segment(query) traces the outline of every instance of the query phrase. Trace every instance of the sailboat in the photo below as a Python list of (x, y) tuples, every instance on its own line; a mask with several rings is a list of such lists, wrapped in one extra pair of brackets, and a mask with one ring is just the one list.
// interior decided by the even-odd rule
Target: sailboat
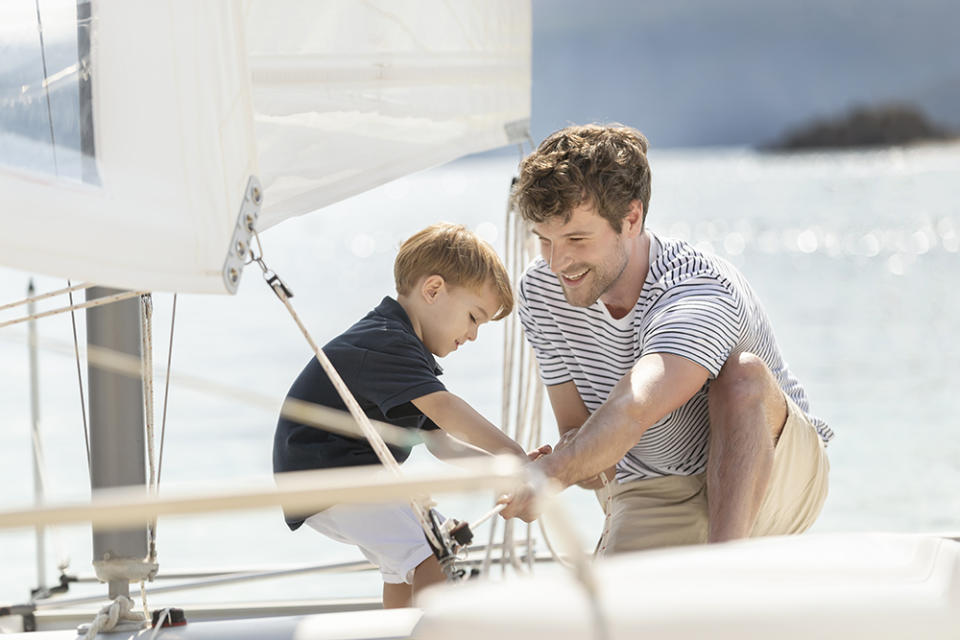
[[(408, 173), (470, 153), (524, 140), (529, 112), (529, 5), (521, 2), (203, 2), (122, 2), (117, 0), (70, 5), (77, 45), (72, 63), (45, 70), (42, 82), (25, 92), (50, 137), (6, 136), (4, 142), (26, 151), (1, 158), (0, 189), (7, 197), (0, 255), (7, 266), (105, 286), (113, 290), (224, 294), (235, 291), (259, 231)], [(938, 535), (844, 534), (758, 540), (707, 547), (641, 553), (590, 563), (573, 553), (571, 573), (436, 588), (412, 610), (254, 618), (156, 629), (156, 637), (450, 637), (636, 637), (644, 632), (661, 637), (955, 637), (960, 624), (960, 542)], [(57, 138), (58, 90), (76, 97), (76, 146)], [(146, 576), (153, 571), (142, 530), (129, 556)], [(42, 15), (26, 2), (24, 28), (35, 36)], [(112, 509), (130, 514), (136, 502), (129, 495), (113, 498)], [(166, 502), (142, 499), (155, 515)], [(106, 578), (117, 590), (133, 578)], [(75, 638), (73, 630), (43, 635)], [(118, 337), (106, 329), (103, 343)]]
[[(145, 468), (144, 402), (150, 402), (148, 324), (141, 324), (145, 292), (235, 294), (247, 264), (256, 261), (270, 285), (288, 299), (291, 292), (266, 266), (260, 235), (270, 227), (402, 176), (476, 152), (527, 140), (530, 103), (530, 7), (528, 2), (211, 2), (81, 2), (26, 2), (4, 7), (12, 71), (4, 82), (4, 150), (0, 162), (0, 187), (8, 199), (0, 251), (5, 266), (99, 286), (87, 289), (87, 320), (91, 435), (88, 447), (94, 493), (108, 487), (148, 484)], [(116, 529), (129, 524), (114, 522), (113, 529), (94, 531), (94, 566), (113, 598), (127, 595), (129, 584), (152, 578), (158, 570), (149, 529)], [(4, 611), (27, 627), (36, 622), (30, 606)], [(136, 502), (161, 503), (140, 491), (120, 511), (128, 515)], [(24, 82), (18, 74), (32, 65), (43, 70), (36, 82)], [(384, 478), (376, 490), (382, 495), (404, 482)], [(317, 484), (300, 496), (320, 507)], [(268, 636), (231, 627), (220, 635)], [(123, 370), (130, 357), (141, 365), (141, 374)], [(293, 634), (294, 623), (271, 635)], [(351, 499), (348, 487), (336, 499)]]

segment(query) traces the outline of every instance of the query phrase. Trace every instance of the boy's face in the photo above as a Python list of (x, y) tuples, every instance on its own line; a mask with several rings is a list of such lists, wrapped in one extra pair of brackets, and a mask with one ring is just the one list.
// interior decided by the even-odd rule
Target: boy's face
[[(428, 302), (427, 311), (421, 321), (423, 342), (432, 353), (440, 357), (446, 356), (463, 344), (476, 339), (479, 326), (487, 322), (496, 314), (500, 307), (495, 288), (490, 282), (478, 290), (468, 287), (448, 285), (440, 276), (431, 276), (424, 285), (431, 290), (426, 298)], [(431, 282), (431, 278), (439, 278), (440, 282)]]

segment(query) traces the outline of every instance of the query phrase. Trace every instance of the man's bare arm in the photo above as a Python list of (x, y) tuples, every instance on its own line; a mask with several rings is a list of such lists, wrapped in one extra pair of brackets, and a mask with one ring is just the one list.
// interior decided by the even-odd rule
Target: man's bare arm
[(557, 422), (559, 434), (562, 438), (569, 430), (579, 428), (589, 417), (589, 413), (573, 381), (569, 381), (560, 384), (547, 387), (547, 394)]
[(683, 357), (670, 354), (651, 354), (641, 358), (626, 376), (617, 383), (606, 402), (593, 413), (563, 447), (539, 461), (542, 470), (565, 487), (592, 477), (614, 465), (637, 443), (646, 430), (662, 418), (688, 401), (705, 383), (709, 374), (703, 367)]
[[(560, 438), (554, 450), (558, 450), (568, 445), (577, 431), (589, 418), (590, 414), (573, 381), (547, 387), (547, 392), (557, 423)], [(597, 489), (602, 485), (602, 481), (594, 476), (579, 483), (581, 487), (588, 489)], [(615, 464), (604, 472), (608, 480), (614, 478)]]

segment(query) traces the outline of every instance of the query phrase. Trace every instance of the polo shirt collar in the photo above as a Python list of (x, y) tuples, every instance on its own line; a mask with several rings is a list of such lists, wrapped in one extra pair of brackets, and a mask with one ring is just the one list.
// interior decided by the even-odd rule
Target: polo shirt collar
[[(411, 334), (422, 344), (422, 340), (417, 337), (410, 319), (405, 309), (396, 300), (389, 296), (385, 296), (380, 303), (375, 309), (377, 313), (385, 317), (399, 321), (404, 324)], [(439, 375), (443, 373), (441, 366), (437, 363), (434, 355), (423, 344), (423, 350), (436, 374)]]

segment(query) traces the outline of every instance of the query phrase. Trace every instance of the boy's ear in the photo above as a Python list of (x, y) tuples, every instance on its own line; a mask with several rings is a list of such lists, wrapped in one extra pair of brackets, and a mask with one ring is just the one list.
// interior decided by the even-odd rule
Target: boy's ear
[(429, 304), (433, 304), (436, 300), (439, 294), (444, 290), (445, 284), (444, 278), (438, 274), (434, 274), (425, 278), (421, 287), (421, 293), (425, 301)]

